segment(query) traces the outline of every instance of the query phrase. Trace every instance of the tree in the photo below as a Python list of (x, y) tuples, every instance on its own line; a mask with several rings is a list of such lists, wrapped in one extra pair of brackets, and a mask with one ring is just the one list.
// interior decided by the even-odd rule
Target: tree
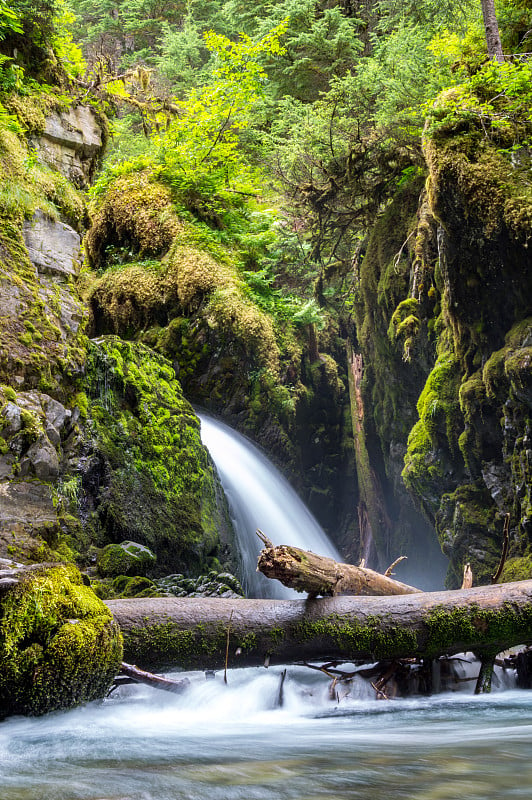
[(484, 25), (488, 54), (491, 59), (495, 59), (500, 63), (504, 63), (504, 58), (498, 24), (495, 9), (494, 0), (481, 0), (482, 11), (483, 15)]

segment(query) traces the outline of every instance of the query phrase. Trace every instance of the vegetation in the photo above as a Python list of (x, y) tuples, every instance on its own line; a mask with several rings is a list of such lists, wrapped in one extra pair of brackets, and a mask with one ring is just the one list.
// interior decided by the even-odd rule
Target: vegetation
[[(227, 414), (285, 464), (303, 471), (305, 488), (332, 528), (343, 529), (352, 555), (358, 554), (359, 522), (352, 510), (365, 493), (345, 492), (346, 504), (333, 499), (340, 486), (355, 480), (349, 425), (357, 427), (359, 487), (372, 487), (369, 516), (380, 555), (405, 543), (415, 549), (420, 524), (451, 558), (454, 582), (481, 528), (486, 531), (476, 572), (485, 580), (498, 551), (498, 513), (512, 511), (512, 558), (527, 558), (530, 496), (515, 490), (531, 473), (526, 457), (529, 420), (529, 286), (531, 102), (530, 9), (523, 0), (500, 0), (496, 8), (501, 47), (494, 45), (492, 4), (475, 0), (352, 3), (282, 0), (248, 7), (234, 0), (164, 4), (141, 0), (132, 3), (77, 0), (0, 2), (0, 277), (10, 298), (25, 308), (16, 320), (1, 313), (1, 376), (6, 385), (50, 394), (78, 413), (71, 452), (56, 444), (58, 495), (68, 517), (90, 496), (90, 514), (84, 520), (88, 538), (100, 547), (132, 538), (156, 552), (157, 568), (196, 573), (217, 566), (223, 549), (216, 535), (215, 486), (184, 396)], [(96, 180), (88, 191), (78, 189), (51, 164), (45, 164), (39, 145), (48, 121), (85, 104), (110, 125), (110, 144)], [(28, 224), (37, 214), (84, 234), (87, 259), (77, 285), (37, 277), (25, 245)], [(88, 491), (89, 478), (72, 467), (82, 446), (97, 460), (106, 486)], [(354, 352), (364, 366), (357, 402), (349, 409), (345, 351)], [(24, 460), (7, 434), (0, 441), (10, 481)], [(134, 507), (143, 494), (154, 502), (142, 523)], [(71, 333), (64, 320), (82, 316), (85, 302), (91, 315)], [(104, 338), (89, 346), (84, 333)], [(168, 519), (177, 519), (175, 539)]]

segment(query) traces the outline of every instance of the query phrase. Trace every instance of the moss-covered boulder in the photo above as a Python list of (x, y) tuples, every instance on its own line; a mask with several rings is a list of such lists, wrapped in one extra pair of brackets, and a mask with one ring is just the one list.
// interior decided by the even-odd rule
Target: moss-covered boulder
[[(171, 363), (144, 345), (109, 336), (92, 343), (89, 354), (87, 382), (89, 401), (87, 428), (91, 437), (82, 466), (81, 485), (85, 507), (90, 510), (94, 537), (101, 544), (115, 544), (125, 540), (137, 542), (152, 551), (157, 558), (156, 571), (160, 576), (176, 570), (195, 574), (229, 560), (232, 541), (232, 529), (211, 461), (201, 442), (199, 420), (183, 394)], [(117, 548), (109, 548), (100, 559), (100, 568), (107, 574), (141, 575), (146, 567), (111, 565)]]
[(36, 715), (67, 708), (105, 696), (120, 667), (122, 655), (122, 639), (120, 631), (107, 608), (85, 584), (79, 571), (71, 565), (40, 565), (35, 567), (14, 569), (0, 583), (0, 718), (13, 714)]
[(125, 541), (118, 544), (109, 544), (98, 554), (97, 561), (98, 572), (102, 577), (129, 576), (145, 576), (147, 572), (155, 566), (156, 556), (150, 549), (143, 545), (130, 541)]

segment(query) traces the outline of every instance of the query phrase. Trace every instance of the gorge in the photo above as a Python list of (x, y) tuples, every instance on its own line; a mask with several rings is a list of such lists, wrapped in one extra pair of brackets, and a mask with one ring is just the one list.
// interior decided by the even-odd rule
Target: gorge
[[(357, 639), (339, 653), (351, 677), (298, 665), (222, 671), (232, 607), (246, 609), (283, 590), (255, 582), (255, 527), (274, 540), (382, 571), (403, 554), (396, 578), (425, 590), (459, 590), (465, 565), (470, 563), (478, 596), (487, 591), (503, 555), (501, 620), (461, 611), (454, 642), (467, 626), (478, 649), (508, 640), (506, 612), (521, 591), (521, 644), (529, 641), (531, 559), (532, 239), (530, 3), (498, 0), (502, 55), (489, 56), (479, 2), (260, 2), (251, 8), (228, 0), (160, 5), (51, 0), (0, 2), (0, 780), (2, 800), (217, 798), (405, 797), (423, 800), (528, 796), (531, 700), (501, 655), (491, 697), (471, 697), (479, 666), (439, 639), (423, 665), (407, 661), (415, 648), (398, 635), (397, 656), (372, 677), (367, 635), (385, 637), (386, 627), (362, 597)], [(103, 701), (124, 655), (146, 654), (108, 609), (135, 609), (148, 618), (156, 605), (219, 609), (217, 642), (205, 635), (201, 645), (219, 658), (213, 672), (192, 672), (184, 695), (159, 698), (146, 687), (119, 686)], [(355, 609), (358, 598), (271, 599), (271, 608), (311, 617), (314, 608)], [(185, 649), (160, 648), (165, 670), (199, 666), (191, 636)], [(263, 647), (234, 613), (248, 663), (264, 663)], [(420, 621), (420, 640), (436, 628)], [(401, 674), (411, 681), (401, 699)]]

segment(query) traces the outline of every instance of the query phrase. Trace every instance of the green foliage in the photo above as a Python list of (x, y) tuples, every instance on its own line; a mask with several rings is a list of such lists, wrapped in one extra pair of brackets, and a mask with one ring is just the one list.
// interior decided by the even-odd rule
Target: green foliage
[(204, 36), (207, 48), (216, 55), (216, 66), (210, 83), (203, 87), (191, 89), (186, 99), (175, 103), (176, 113), (164, 133), (154, 137), (156, 163), (160, 164), (159, 176), (172, 187), (175, 197), (187, 207), (192, 208), (207, 217), (215, 215), (228, 203), (233, 204), (227, 195), (234, 192), (234, 183), (238, 179), (238, 189), (246, 189), (251, 175), (239, 149), (239, 132), (250, 123), (250, 110), (259, 97), (265, 72), (258, 62), (258, 56), (266, 52), (273, 56), (282, 51), (279, 39), (287, 25), (283, 22), (255, 43), (244, 34), (236, 43), (211, 31)]
[(20, 18), (14, 9), (3, 0), (0, 0), (0, 41), (4, 40), (9, 35), (13, 33), (21, 34), (23, 31)]

